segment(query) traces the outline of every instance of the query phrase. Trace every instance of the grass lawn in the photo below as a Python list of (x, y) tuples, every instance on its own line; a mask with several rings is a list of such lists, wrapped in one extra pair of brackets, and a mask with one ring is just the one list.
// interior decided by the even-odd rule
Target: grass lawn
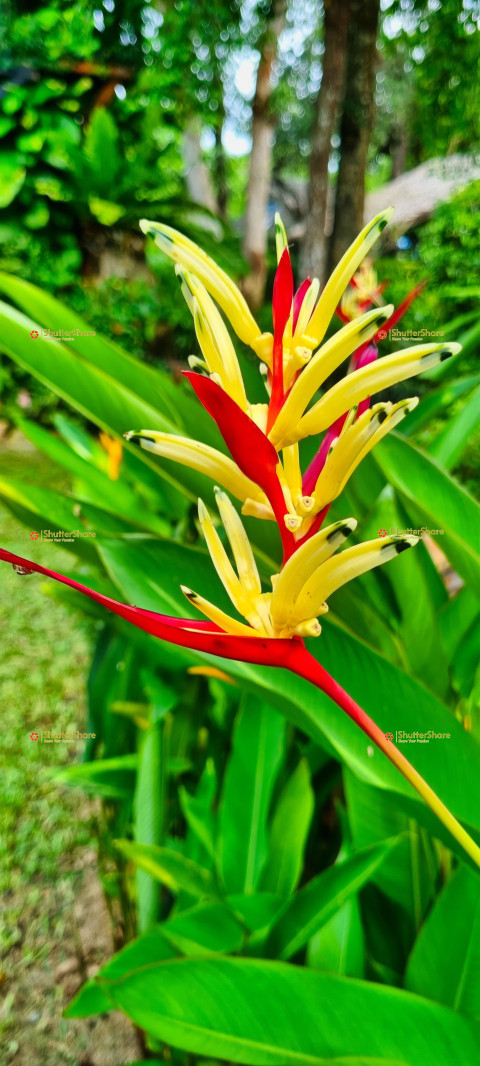
[[(87, 846), (92, 847), (92, 805), (77, 791), (60, 790), (51, 779), (50, 770), (81, 756), (82, 742), (46, 745), (30, 740), (32, 730), (72, 731), (85, 728), (85, 685), (93, 634), (93, 622), (57, 603), (42, 591), (46, 583), (38, 576), (20, 576), (2, 562), (0, 569), (0, 703), (1, 711), (0, 760), (3, 800), (0, 810), (0, 891), (3, 902), (0, 917), (0, 933), (5, 961), (1, 978), (6, 995), (0, 1017), (0, 1061), (28, 1062), (22, 1051), (22, 1030), (36, 1028), (56, 1044), (65, 1028), (52, 978), (52, 960), (61, 961), (71, 919), (72, 904), (81, 878), (82, 857)], [(11, 476), (31, 483), (59, 487), (58, 469), (39, 453), (6, 451), (0, 444), (0, 477)], [(33, 547), (27, 530), (0, 505), (0, 539), (3, 547), (28, 556)], [(52, 569), (72, 569), (71, 553), (50, 543), (48, 550)], [(37, 1046), (38, 1061), (70, 1063), (79, 1060), (46, 1052), (40, 1042)]]

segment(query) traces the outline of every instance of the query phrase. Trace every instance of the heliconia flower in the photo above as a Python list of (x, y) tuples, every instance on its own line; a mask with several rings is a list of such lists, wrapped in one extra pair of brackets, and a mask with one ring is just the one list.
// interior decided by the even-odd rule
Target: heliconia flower
[[(358, 544), (337, 556), (336, 550), (356, 527), (355, 519), (341, 521), (320, 531), (292, 555), (280, 573), (271, 576), (272, 592), (263, 593), (253, 553), (241, 520), (224, 492), (215, 489), (221, 518), (237, 567), (236, 574), (204, 503), (199, 500), (199, 520), (215, 568), (234, 606), (258, 635), (268, 637), (319, 636), (322, 631), (316, 615), (325, 613), (328, 607), (325, 601), (330, 594), (346, 582), (388, 560), (417, 541), (416, 537), (391, 538)], [(190, 602), (209, 618), (234, 635), (251, 635), (251, 630), (190, 590), (182, 589)]]
[[(288, 669), (323, 690), (354, 720), (411, 783), (479, 866), (480, 849), (421, 777), (384, 733), (308, 652), (302, 638), (321, 635), (319, 619), (329, 609), (326, 600), (343, 584), (396, 556), (419, 539), (410, 536), (359, 543), (337, 552), (357, 524), (353, 518), (322, 528), (329, 507), (366, 453), (418, 403), (415, 397), (395, 404), (382, 402), (367, 410), (372, 394), (425, 370), (460, 350), (459, 344), (426, 344), (378, 359), (374, 338), (393, 313), (393, 307), (375, 308), (353, 319), (322, 345), (329, 322), (349, 281), (389, 218), (388, 210), (368, 224), (344, 256), (320, 296), (317, 279), (306, 279), (295, 294), (286, 234), (280, 219), (275, 219), (278, 265), (273, 294), (273, 334), (261, 333), (240, 291), (222, 270), (192, 242), (169, 227), (145, 221), (141, 226), (175, 262), (184, 294), (191, 312), (201, 353), (190, 362), (205, 373), (184, 371), (197, 397), (217, 425), (231, 456), (195, 440), (152, 430), (129, 431), (124, 436), (152, 452), (210, 476), (215, 484), (219, 513), (234, 561), (233, 565), (206, 506), (199, 500), (199, 522), (214, 566), (239, 617), (232, 616), (190, 589), (183, 587), (186, 600), (208, 620), (172, 617), (118, 602), (79, 583), (0, 548), (0, 558), (12, 564), (19, 574), (42, 573), (75, 589), (147, 633), (181, 646), (222, 658)], [(263, 590), (253, 552), (242, 522), (224, 488), (242, 504), (242, 513), (276, 521), (283, 547), (283, 563), (278, 573), (271, 575), (271, 590)], [(235, 348), (217, 306), (217, 303), (242, 341), (248, 343), (264, 363), (267, 403), (249, 404)], [(304, 436), (325, 432), (317, 454), (305, 474), (300, 466), (299, 442)], [(315, 401), (317, 391), (348, 356), (352, 357), (349, 373)]]
[(272, 592), (263, 592), (253, 552), (241, 520), (226, 494), (217, 487), (216, 494), (220, 515), (236, 565), (235, 571), (203, 501), (199, 500), (199, 519), (210, 555), (219, 576), (235, 608), (248, 622), (249, 626), (231, 617), (190, 589), (181, 588), (188, 600), (212, 621), (234, 635), (252, 635), (252, 631), (262, 637), (320, 636), (321, 629), (317, 616), (328, 611), (327, 598), (345, 583), (392, 558), (418, 541), (415, 536), (393, 537), (357, 544), (336, 556), (335, 552), (357, 525), (355, 519), (342, 520), (318, 532), (293, 554), (280, 572), (271, 576)]
[[(143, 631), (173, 644), (220, 657), (259, 665), (284, 668), (305, 679), (325, 693), (350, 717), (400, 771), (476, 864), (480, 867), (480, 848), (427, 783), (378, 726), (307, 650), (302, 638), (298, 636), (272, 638), (258, 634), (251, 636), (254, 630), (245, 625), (246, 633), (232, 635), (214, 622), (172, 617), (119, 602), (66, 576), (0, 548), (0, 559), (11, 564), (20, 575), (40, 573), (78, 591)], [(304, 575), (303, 566), (307, 559), (303, 548), (298, 568), (295, 573), (292, 588), (298, 590)], [(277, 607), (281, 611), (283, 594), (290, 594), (280, 586), (280, 594), (277, 598)], [(327, 572), (324, 588), (332, 581), (332, 573)], [(321, 558), (322, 548), (320, 542), (317, 559)], [(334, 536), (341, 537), (339, 528)], [(311, 576), (302, 587), (304, 591)]]
[[(343, 258), (319, 297), (319, 280), (306, 278), (295, 293), (286, 233), (279, 215), (275, 221), (278, 266), (274, 283), (272, 308), (273, 334), (260, 331), (240, 291), (211, 258), (186, 237), (166, 225), (144, 221), (140, 225), (174, 261), (194, 323), (201, 355), (189, 357), (191, 372), (185, 372), (199, 399), (216, 421), (238, 470), (238, 475), (200, 442), (189, 448), (151, 430), (129, 431), (128, 438), (166, 458), (174, 458), (208, 474), (241, 501), (243, 514), (278, 521), (285, 561), (304, 538), (317, 532), (332, 500), (324, 498), (335, 471), (339, 491), (368, 450), (414, 406), (414, 399), (404, 404), (399, 414), (387, 408), (382, 431), (375, 434), (376, 421), (363, 420), (360, 431), (348, 434), (320, 484), (319, 477), (349, 418), (360, 420), (369, 408), (371, 397), (381, 390), (424, 371), (458, 351), (458, 345), (424, 344), (377, 360), (376, 339), (380, 330), (397, 320), (418, 292), (418, 286), (395, 313), (393, 306), (375, 307), (353, 318), (325, 342), (321, 343), (331, 318), (349, 281), (358, 295), (356, 306), (360, 310), (380, 300), (383, 285), (378, 285), (371, 264), (357, 269), (390, 217), (390, 209), (369, 222)], [(267, 397), (264, 403), (249, 403), (234, 347), (218, 308), (224, 311), (237, 335), (251, 346), (262, 360)], [(300, 470), (297, 445), (305, 436), (324, 434), (317, 455), (304, 476)], [(350, 357), (349, 373), (312, 405), (312, 401), (328, 379)], [(246, 478), (257, 487), (247, 490)]]
[(371, 258), (366, 258), (352, 278), (342, 297), (336, 312), (341, 321), (347, 322), (361, 314), (370, 307), (380, 305), (382, 293), (388, 285), (388, 281), (378, 282), (378, 278)]

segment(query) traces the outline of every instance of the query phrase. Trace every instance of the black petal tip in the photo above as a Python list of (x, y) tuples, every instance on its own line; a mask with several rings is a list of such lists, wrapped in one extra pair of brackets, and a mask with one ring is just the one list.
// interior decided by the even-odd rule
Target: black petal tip
[(351, 526), (345, 523), (331, 530), (327, 535), (327, 541), (329, 542), (339, 536), (347, 537), (352, 531)]
[(397, 541), (395, 545), (395, 549), (397, 553), (398, 554), (412, 547), (411, 543), (407, 541)]

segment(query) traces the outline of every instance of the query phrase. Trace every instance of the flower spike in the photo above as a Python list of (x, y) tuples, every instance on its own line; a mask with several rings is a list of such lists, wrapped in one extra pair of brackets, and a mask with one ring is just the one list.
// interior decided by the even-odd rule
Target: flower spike
[[(199, 521), (211, 559), (239, 618), (232, 617), (194, 591), (180, 586), (190, 605), (205, 617), (199, 619), (171, 617), (120, 602), (0, 548), (0, 559), (12, 564), (19, 574), (39, 572), (75, 589), (147, 633), (194, 651), (261, 665), (283, 667), (315, 684), (341, 707), (403, 774), (479, 867), (480, 849), (394, 744), (386, 741), (380, 729), (307, 651), (302, 638), (319, 637), (328, 599), (343, 584), (389, 560), (416, 543), (416, 536), (356, 543), (345, 550), (342, 543), (357, 525), (352, 518), (321, 528), (329, 508), (362, 458), (418, 402), (378, 403), (370, 410), (370, 394), (417, 374), (459, 351), (459, 345), (424, 345), (377, 359), (376, 340), (380, 326), (392, 323), (392, 307), (375, 308), (349, 322), (316, 351), (342, 293), (389, 217), (388, 210), (369, 223), (346, 253), (318, 300), (318, 281), (307, 279), (294, 294), (287, 240), (281, 219), (275, 220), (279, 264), (275, 281), (273, 317), (274, 335), (261, 333), (241, 293), (225, 273), (197, 245), (166, 225), (144, 222), (142, 227), (176, 263), (186, 301), (192, 313), (202, 357), (194, 355), (191, 362), (207, 374), (185, 372), (197, 396), (217, 424), (231, 457), (197, 441), (152, 430), (130, 431), (125, 437), (154, 453), (208, 475), (221, 487), (214, 490), (228, 545), (224, 543), (204, 504), (199, 500)], [(240, 500), (242, 513), (276, 521), (285, 553), (281, 570), (271, 576), (272, 591), (263, 592), (257, 565), (241, 519), (223, 488)], [(217, 304), (242, 340), (251, 345), (264, 364), (269, 403), (248, 403), (236, 353)], [(353, 304), (362, 313), (370, 303), (378, 303), (384, 286), (375, 286), (371, 268), (367, 263), (352, 284)], [(304, 436), (327, 431), (308, 472), (302, 476), (298, 443)], [(315, 393), (348, 355), (352, 357), (348, 374), (317, 400)]]

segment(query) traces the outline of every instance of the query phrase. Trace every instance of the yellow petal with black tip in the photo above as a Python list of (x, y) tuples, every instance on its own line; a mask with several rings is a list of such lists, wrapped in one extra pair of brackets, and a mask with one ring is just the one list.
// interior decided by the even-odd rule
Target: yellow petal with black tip
[(200, 308), (197, 300), (193, 299), (191, 308), (193, 317), (196, 336), (210, 374), (216, 374), (219, 378), (224, 389), (228, 391), (228, 378), (225, 372), (223, 363), (211, 329)]
[(362, 460), (384, 436), (396, 426), (418, 403), (418, 397), (400, 401), (396, 405), (380, 403), (363, 413), (355, 423), (341, 433), (333, 450), (327, 457), (324, 467), (316, 483), (313, 495), (315, 500), (314, 513), (318, 513), (327, 504), (336, 499), (343, 489), (347, 481)]
[(300, 343), (300, 339), (304, 333), (309, 327), (309, 323), (318, 295), (320, 286), (318, 278), (313, 278), (303, 300), (299, 313), (294, 334), (292, 348), (296, 343)]
[(213, 259), (192, 241), (171, 227), (154, 221), (141, 220), (139, 229), (154, 240), (164, 253), (185, 269), (194, 272), (203, 283), (208, 291), (218, 303), (227, 316), (233, 328), (242, 341), (251, 345), (261, 336), (261, 332), (243, 296), (235, 284)]
[[(246, 411), (247, 403), (243, 380), (235, 350), (228, 331), (216, 306), (203, 284), (191, 272), (185, 272), (183, 276), (186, 284), (192, 294), (197, 307), (196, 316), (196, 324), (200, 329), (202, 336), (207, 335), (209, 352), (214, 351), (215, 365), (211, 368), (219, 374), (226, 390), (244, 412)], [(202, 347), (201, 341), (197, 328), (197, 336)], [(207, 351), (203, 352), (208, 362)]]
[(404, 550), (416, 544), (419, 538), (414, 536), (405, 536), (397, 539), (391, 538), (364, 542), (347, 549), (323, 563), (307, 580), (296, 600), (289, 615), (288, 624), (294, 624), (317, 615), (322, 604), (340, 587), (346, 583), (393, 558)]
[(261, 583), (253, 553), (248, 537), (240, 518), (227, 495), (216, 487), (215, 492), (218, 509), (235, 559), (239, 578), (243, 590), (253, 597), (261, 595)]
[[(271, 606), (272, 619), (276, 627), (283, 628), (295, 607), (296, 601), (305, 585), (311, 577), (335, 552), (345, 539), (357, 526), (356, 520), (352, 518), (339, 521), (318, 532), (295, 551), (275, 580)], [(320, 601), (307, 617), (311, 618), (324, 612), (323, 601)]]
[(346, 325), (335, 334), (314, 354), (299, 376), (287, 397), (271, 430), (269, 436), (276, 447), (282, 447), (282, 441), (286, 445), (301, 439), (301, 435), (295, 435), (297, 425), (313, 396), (323, 383), (339, 365), (363, 343), (371, 339), (382, 324), (386, 322), (392, 313), (394, 307), (390, 305), (380, 310), (376, 308), (357, 318)]
[(367, 224), (343, 256), (338, 265), (327, 282), (308, 325), (308, 332), (319, 343), (323, 338), (330, 321), (345, 289), (361, 262), (384, 229), (393, 212), (393, 208), (390, 207), (378, 215)]
[(203, 502), (200, 498), (198, 504), (198, 515), (208, 550), (217, 573), (225, 588), (230, 598), (239, 612), (243, 613), (244, 599), (239, 578), (235, 572), (220, 538), (214, 526), (209, 513)]
[(285, 249), (288, 248), (288, 242), (285, 227), (280, 214), (276, 211), (275, 216), (275, 237), (276, 245), (277, 263), (279, 263)]
[(132, 443), (138, 443), (142, 448), (162, 457), (172, 460), (208, 476), (242, 502), (249, 498), (263, 506), (268, 506), (266, 497), (256, 484), (243, 474), (232, 459), (214, 448), (203, 443), (192, 439), (152, 430), (142, 430), (125, 434), (125, 438)]
[(231, 617), (215, 605), (197, 593), (182, 585), (180, 587), (187, 600), (211, 621), (218, 625), (227, 633), (233, 635), (253, 637), (258, 636), (265, 636), (265, 634)]
[(300, 420), (295, 429), (291, 429), (282, 445), (292, 443), (304, 437), (324, 431), (339, 417), (356, 403), (396, 383), (417, 375), (433, 367), (462, 350), (460, 345), (455, 343), (418, 345), (381, 358), (353, 372), (332, 387)]

